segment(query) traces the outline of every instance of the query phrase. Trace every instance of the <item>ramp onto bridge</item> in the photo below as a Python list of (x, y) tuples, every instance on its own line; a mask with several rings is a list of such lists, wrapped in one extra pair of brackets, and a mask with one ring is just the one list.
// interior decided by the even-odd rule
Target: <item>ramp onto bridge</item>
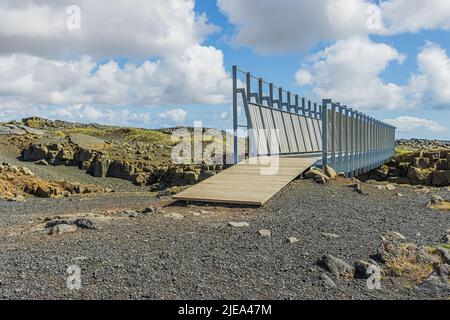
[(316, 156), (299, 156), (297, 157), (281, 157), (278, 159), (279, 163), (279, 169), (277, 173), (273, 175), (262, 175), (260, 170), (265, 170), (269, 166), (262, 164), (251, 164), (251, 161), (242, 162), (196, 185), (189, 188), (173, 197), (174, 199), (178, 200), (219, 203), (255, 205), (262, 205), (265, 203), (283, 188), (310, 167), (314, 165), (320, 158)]

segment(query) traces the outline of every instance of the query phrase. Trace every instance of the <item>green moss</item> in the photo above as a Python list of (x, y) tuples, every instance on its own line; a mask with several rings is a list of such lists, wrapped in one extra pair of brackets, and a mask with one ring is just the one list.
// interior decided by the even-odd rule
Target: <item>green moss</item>
[(160, 143), (163, 143), (167, 145), (173, 145), (170, 134), (163, 133), (158, 131), (152, 130), (133, 128), (74, 128), (70, 129), (66, 129), (62, 131), (65, 135), (76, 134), (82, 134), (104, 139), (115, 139), (130, 142)]
[(395, 151), (396, 155), (402, 155), (406, 154), (413, 153), (413, 151), (407, 149), (401, 148), (395, 148)]
[(44, 129), (44, 123), (42, 119), (27, 119), (24, 124), (29, 127), (31, 128), (38, 129)]

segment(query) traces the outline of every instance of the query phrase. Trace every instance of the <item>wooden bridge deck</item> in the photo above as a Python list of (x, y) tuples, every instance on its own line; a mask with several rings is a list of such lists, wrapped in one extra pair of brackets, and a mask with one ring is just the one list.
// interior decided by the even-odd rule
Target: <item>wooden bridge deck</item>
[(283, 188), (307, 169), (316, 163), (320, 158), (316, 156), (310, 156), (306, 157), (279, 157), (279, 168), (277, 173), (272, 175), (263, 175), (261, 170), (266, 170), (270, 167), (266, 164), (252, 164), (247, 161), (238, 164), (200, 183), (199, 183), (172, 197), (177, 200), (222, 203), (233, 204), (262, 205), (265, 203)]

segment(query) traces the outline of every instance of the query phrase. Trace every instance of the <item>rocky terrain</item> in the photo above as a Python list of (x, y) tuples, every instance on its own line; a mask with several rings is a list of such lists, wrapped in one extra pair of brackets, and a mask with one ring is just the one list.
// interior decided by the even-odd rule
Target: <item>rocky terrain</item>
[[(152, 191), (161, 191), (170, 188), (194, 184), (208, 178), (222, 170), (222, 164), (172, 165), (172, 153), (174, 144), (179, 141), (172, 141), (171, 133), (177, 128), (153, 130), (114, 127), (95, 124), (82, 124), (36, 118), (29, 118), (21, 121), (0, 125), (0, 144), (4, 145), (5, 151), (9, 156), (36, 165), (53, 167), (53, 171), (64, 177), (64, 170), (60, 167), (75, 167), (93, 177), (102, 178), (114, 178), (133, 182), (136, 186), (147, 187)], [(206, 145), (211, 142), (205, 133), (203, 144)], [(3, 160), (8, 160), (5, 154)]]
[(396, 141), (396, 144), (398, 148), (410, 151), (424, 150), (443, 149), (450, 149), (450, 141), (433, 140), (421, 139), (400, 139)]
[[(263, 207), (221, 206), (171, 201), (171, 193), (216, 173), (223, 168), (215, 165), (173, 166), (165, 155), (172, 150), (170, 131), (150, 130), (79, 124), (33, 118), (0, 126), (0, 219), (0, 299), (341, 299), (450, 299), (449, 265), (450, 247), (450, 190), (446, 187), (427, 186), (423, 182), (400, 184), (391, 171), (385, 178), (376, 177), (383, 168), (359, 179), (349, 179), (330, 168), (312, 168), (278, 194)], [(427, 170), (437, 173), (448, 154), (443, 146), (437, 158), (435, 150), (402, 155), (401, 162), (409, 162), (408, 169), (429, 161)], [(79, 270), (80, 286), (72, 287), (72, 270)], [(389, 162), (389, 171), (396, 166)]]
[(450, 147), (446, 148), (441, 147), (439, 148), (425, 150), (423, 149), (407, 152), (403, 152), (393, 158), (380, 168), (362, 177), (364, 179), (373, 179), (381, 181), (387, 181), (391, 183), (402, 184), (423, 185), (428, 186), (443, 187), (450, 186)]

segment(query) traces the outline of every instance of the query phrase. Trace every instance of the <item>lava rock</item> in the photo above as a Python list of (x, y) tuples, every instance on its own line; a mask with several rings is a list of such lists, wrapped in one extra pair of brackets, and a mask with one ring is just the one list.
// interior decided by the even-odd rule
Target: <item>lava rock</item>
[(354, 267), (353, 267), (344, 261), (333, 256), (329, 254), (326, 254), (320, 259), (319, 264), (324, 268), (330, 272), (337, 278), (343, 277), (344, 278), (348, 279), (353, 277), (354, 273)]

